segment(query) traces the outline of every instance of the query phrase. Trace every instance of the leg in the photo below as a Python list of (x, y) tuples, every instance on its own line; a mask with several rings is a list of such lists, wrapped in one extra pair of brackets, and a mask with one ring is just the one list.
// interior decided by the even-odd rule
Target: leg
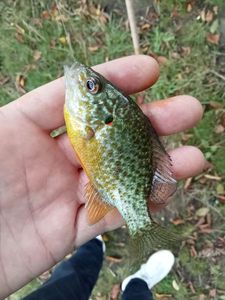
[(54, 271), (50, 279), (40, 288), (34, 292), (30, 295), (24, 298), (24, 300), (32, 300), (36, 299), (47, 300), (61, 300), (65, 299), (78, 300), (87, 300), (89, 297), (96, 282), (102, 265), (103, 257), (103, 243), (99, 240), (95, 239), (88, 242), (84, 245), (78, 249), (78, 250), (71, 258), (66, 261), (62, 262)]
[(143, 280), (138, 278), (134, 279), (132, 279), (127, 285), (122, 295), (122, 300), (153, 300), (152, 294), (148, 287), (147, 283)]
[(174, 263), (175, 258), (171, 252), (167, 250), (162, 250), (155, 253), (151, 256), (146, 263), (142, 265), (138, 271), (124, 279), (122, 283), (122, 292), (123, 290), (122, 300), (141, 300), (139, 299), (148, 300), (153, 300), (152, 295), (150, 289), (164, 278), (170, 271)]

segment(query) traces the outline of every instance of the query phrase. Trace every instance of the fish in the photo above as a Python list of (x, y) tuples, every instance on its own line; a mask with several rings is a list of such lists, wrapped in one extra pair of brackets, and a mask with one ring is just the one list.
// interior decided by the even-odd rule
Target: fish
[(75, 62), (70, 66), (65, 66), (65, 93), (64, 116), (69, 140), (89, 180), (85, 188), (86, 206), (88, 222), (90, 226), (100, 221), (103, 217), (114, 209), (118, 210), (126, 224), (131, 238), (139, 254), (147, 255), (152, 247), (158, 246), (165, 247), (171, 241), (175, 240), (176, 236), (154, 221), (151, 215), (150, 203), (160, 204), (165, 203), (169, 197), (173, 195), (176, 189), (176, 181), (173, 177), (172, 170), (172, 162), (150, 121), (132, 98), (126, 95), (118, 88), (97, 72), (79, 62)]

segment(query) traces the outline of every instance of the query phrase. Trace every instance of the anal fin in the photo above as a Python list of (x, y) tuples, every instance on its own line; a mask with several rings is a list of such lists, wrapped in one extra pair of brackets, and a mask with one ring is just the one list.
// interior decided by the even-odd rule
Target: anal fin
[(91, 225), (93, 225), (99, 221), (110, 211), (115, 208), (113, 206), (109, 205), (102, 200), (101, 197), (98, 192), (93, 185), (89, 182), (85, 187), (85, 194), (87, 201), (86, 205), (85, 206), (87, 210), (88, 218), (88, 223)]

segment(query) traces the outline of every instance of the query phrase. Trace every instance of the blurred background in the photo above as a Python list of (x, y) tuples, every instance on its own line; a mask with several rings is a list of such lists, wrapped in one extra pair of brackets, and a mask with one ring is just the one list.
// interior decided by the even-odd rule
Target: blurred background
[[(169, 0), (165, 1), (155, 0), (133, 1), (140, 42), (140, 52), (155, 57), (160, 64), (161, 74), (159, 81), (142, 96), (136, 94), (137, 101), (150, 101), (180, 94), (189, 94), (199, 99), (204, 107), (204, 117), (197, 127), (191, 130), (167, 139), (168, 147), (190, 144), (200, 147), (209, 162), (209, 169), (195, 178), (190, 178), (180, 184), (174, 200), (163, 213), (158, 214), (157, 218), (166, 226), (180, 228), (190, 236), (181, 246), (175, 267), (170, 275), (154, 288), (155, 299), (188, 299), (199, 300), (214, 299), (225, 300), (225, 132), (225, 0)], [(95, 0), (70, 0), (44, 1), (24, 0), (16, 1), (6, 0), (0, 2), (0, 16), (1, 20), (0, 31), (0, 106), (4, 105), (31, 90), (58, 77), (63, 75), (63, 65), (71, 63), (76, 59), (90, 66), (99, 63), (134, 53), (126, 10), (125, 1)], [(106, 260), (97, 285), (92, 296), (91, 300), (119, 300), (120, 283), (125, 274), (127, 253), (127, 230), (123, 228), (103, 235), (107, 246)], [(37, 287), (50, 276), (50, 270), (10, 297), (10, 300), (20, 299)]]

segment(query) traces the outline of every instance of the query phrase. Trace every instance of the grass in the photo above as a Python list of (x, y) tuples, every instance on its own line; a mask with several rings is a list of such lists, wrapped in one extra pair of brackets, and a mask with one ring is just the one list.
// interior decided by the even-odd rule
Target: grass
[[(181, 187), (173, 204), (159, 217), (169, 220), (180, 219), (184, 221), (186, 230), (191, 230), (191, 237), (181, 250), (174, 271), (154, 289), (154, 293), (168, 295), (166, 299), (198, 299), (201, 294), (205, 295), (205, 299), (211, 299), (209, 295), (212, 289), (217, 289), (217, 299), (223, 300), (225, 293), (223, 272), (225, 265), (222, 240), (224, 229), (225, 206), (220, 200), (220, 196), (224, 196), (225, 171), (225, 135), (217, 130), (222, 123), (225, 113), (225, 90), (224, 74), (219, 76), (221, 71), (217, 59), (220, 52), (219, 45), (210, 43), (207, 39), (208, 33), (217, 34), (219, 30), (218, 15), (214, 14), (213, 20), (207, 22), (198, 17), (204, 9), (212, 11), (216, 5), (222, 8), (223, 0), (214, 0), (197, 1), (187, 12), (187, 1), (155, 1), (151, 17), (144, 20), (150, 25), (148, 30), (142, 30), (140, 22), (142, 53), (164, 57), (164, 62), (161, 66), (161, 78), (146, 94), (145, 100), (150, 101), (180, 94), (190, 94), (199, 99), (205, 107), (204, 117), (197, 127), (172, 139), (172, 144), (193, 144), (199, 147), (212, 164), (212, 168), (200, 176), (193, 178), (188, 190), (184, 191)], [(88, 65), (92, 65), (133, 53), (130, 34), (126, 27), (124, 6), (119, 10), (111, 10), (106, 13), (89, 1), (87, 5), (78, 1), (32, 1), (28, 2), (24, 0), (18, 1), (8, 0), (0, 3), (1, 19), (0, 33), (1, 37), (0, 46), (0, 105), (4, 105), (22, 95), (24, 90), (27, 92), (62, 75), (63, 65), (76, 59)], [(107, 259), (96, 287), (93, 293), (92, 299), (108, 299), (108, 294), (113, 284), (120, 283), (125, 274), (125, 259), (128, 254), (125, 246), (126, 236), (122, 229), (107, 235)], [(20, 291), (9, 298), (18, 299), (40, 284), (41, 280), (37, 279)], [(201, 218), (196, 216), (195, 210), (206, 206), (209, 210), (207, 215)], [(209, 227), (212, 231), (205, 232), (196, 225), (201, 220), (204, 224), (210, 223)], [(118, 251), (122, 260), (115, 262), (112, 257), (118, 257)], [(202, 249), (206, 249), (210, 255), (203, 254)], [(175, 281), (179, 289), (173, 288)], [(192, 282), (194, 290), (189, 286)]]

